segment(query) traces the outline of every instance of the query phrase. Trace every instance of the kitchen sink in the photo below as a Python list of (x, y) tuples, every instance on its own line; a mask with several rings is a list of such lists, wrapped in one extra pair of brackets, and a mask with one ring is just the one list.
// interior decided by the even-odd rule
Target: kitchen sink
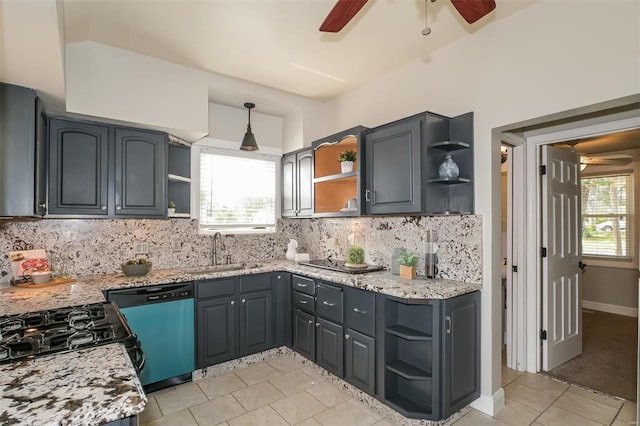
[(258, 268), (264, 266), (261, 264), (255, 263), (253, 264), (241, 264), (219, 265), (215, 266), (211, 265), (192, 268), (186, 269), (185, 272), (189, 274), (205, 274), (219, 272), (235, 271), (249, 269), (253, 269)]

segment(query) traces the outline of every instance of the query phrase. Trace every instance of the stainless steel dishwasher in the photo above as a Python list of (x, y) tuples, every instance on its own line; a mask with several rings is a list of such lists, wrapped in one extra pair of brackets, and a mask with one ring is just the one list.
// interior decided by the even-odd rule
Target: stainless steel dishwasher
[(146, 392), (151, 392), (191, 380), (191, 374), (195, 367), (194, 342), (194, 326), (195, 318), (193, 292), (193, 282), (168, 284), (113, 290), (107, 291), (107, 299), (116, 303), (133, 331), (138, 337), (146, 357), (146, 366), (139, 376)]

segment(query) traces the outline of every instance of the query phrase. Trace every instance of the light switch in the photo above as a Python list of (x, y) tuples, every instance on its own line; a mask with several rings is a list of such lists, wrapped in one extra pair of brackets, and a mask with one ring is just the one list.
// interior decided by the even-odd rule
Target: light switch
[(134, 242), (134, 255), (142, 255), (149, 254), (149, 246), (147, 242), (136, 242), (138, 241)]

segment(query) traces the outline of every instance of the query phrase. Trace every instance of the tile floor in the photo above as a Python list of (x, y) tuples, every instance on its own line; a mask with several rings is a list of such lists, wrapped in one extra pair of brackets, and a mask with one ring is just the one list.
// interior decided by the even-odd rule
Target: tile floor
[[(290, 355), (281, 355), (256, 364), (221, 375), (166, 389), (149, 395), (148, 406), (140, 416), (140, 425), (161, 425), (194, 426), (215, 425), (234, 426), (247, 425), (362, 426), (371, 425), (385, 426), (396, 424), (351, 395)], [(456, 426), (479, 425), (563, 425), (609, 425), (618, 426), (635, 424), (636, 404), (596, 393), (543, 376), (517, 372), (504, 367), (502, 379), (506, 397), (506, 407), (494, 418), (472, 409), (450, 423)]]

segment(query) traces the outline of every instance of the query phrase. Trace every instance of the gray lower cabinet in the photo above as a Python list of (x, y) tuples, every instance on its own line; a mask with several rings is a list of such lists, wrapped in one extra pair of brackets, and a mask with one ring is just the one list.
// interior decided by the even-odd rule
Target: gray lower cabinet
[(315, 323), (315, 317), (314, 315), (296, 308), (293, 315), (293, 349), (310, 360), (315, 361), (316, 357), (315, 353), (316, 339), (315, 334), (316, 330)]
[(275, 310), (274, 314), (275, 322), (275, 346), (292, 346), (292, 303), (291, 280), (291, 274), (287, 272), (274, 272), (272, 276), (275, 298)]
[(343, 329), (342, 325), (337, 324), (319, 317), (318, 317), (315, 324), (316, 328), (316, 340), (315, 344), (316, 356), (316, 363), (330, 372), (339, 377), (343, 377), (344, 369), (344, 346)]
[(358, 332), (352, 329), (347, 328), (345, 331), (345, 340), (344, 379), (371, 395), (375, 394), (375, 339)]
[(267, 273), (196, 282), (196, 367), (200, 368), (270, 349), (275, 347), (272, 278), (272, 273)]
[(168, 144), (166, 134), (150, 131), (117, 127), (111, 125), (58, 118), (50, 118), (49, 123), (48, 141), (49, 151), (49, 198), (47, 214), (52, 215), (91, 215), (117, 217), (142, 217), (157, 218), (166, 216), (167, 170), (167, 156)]

